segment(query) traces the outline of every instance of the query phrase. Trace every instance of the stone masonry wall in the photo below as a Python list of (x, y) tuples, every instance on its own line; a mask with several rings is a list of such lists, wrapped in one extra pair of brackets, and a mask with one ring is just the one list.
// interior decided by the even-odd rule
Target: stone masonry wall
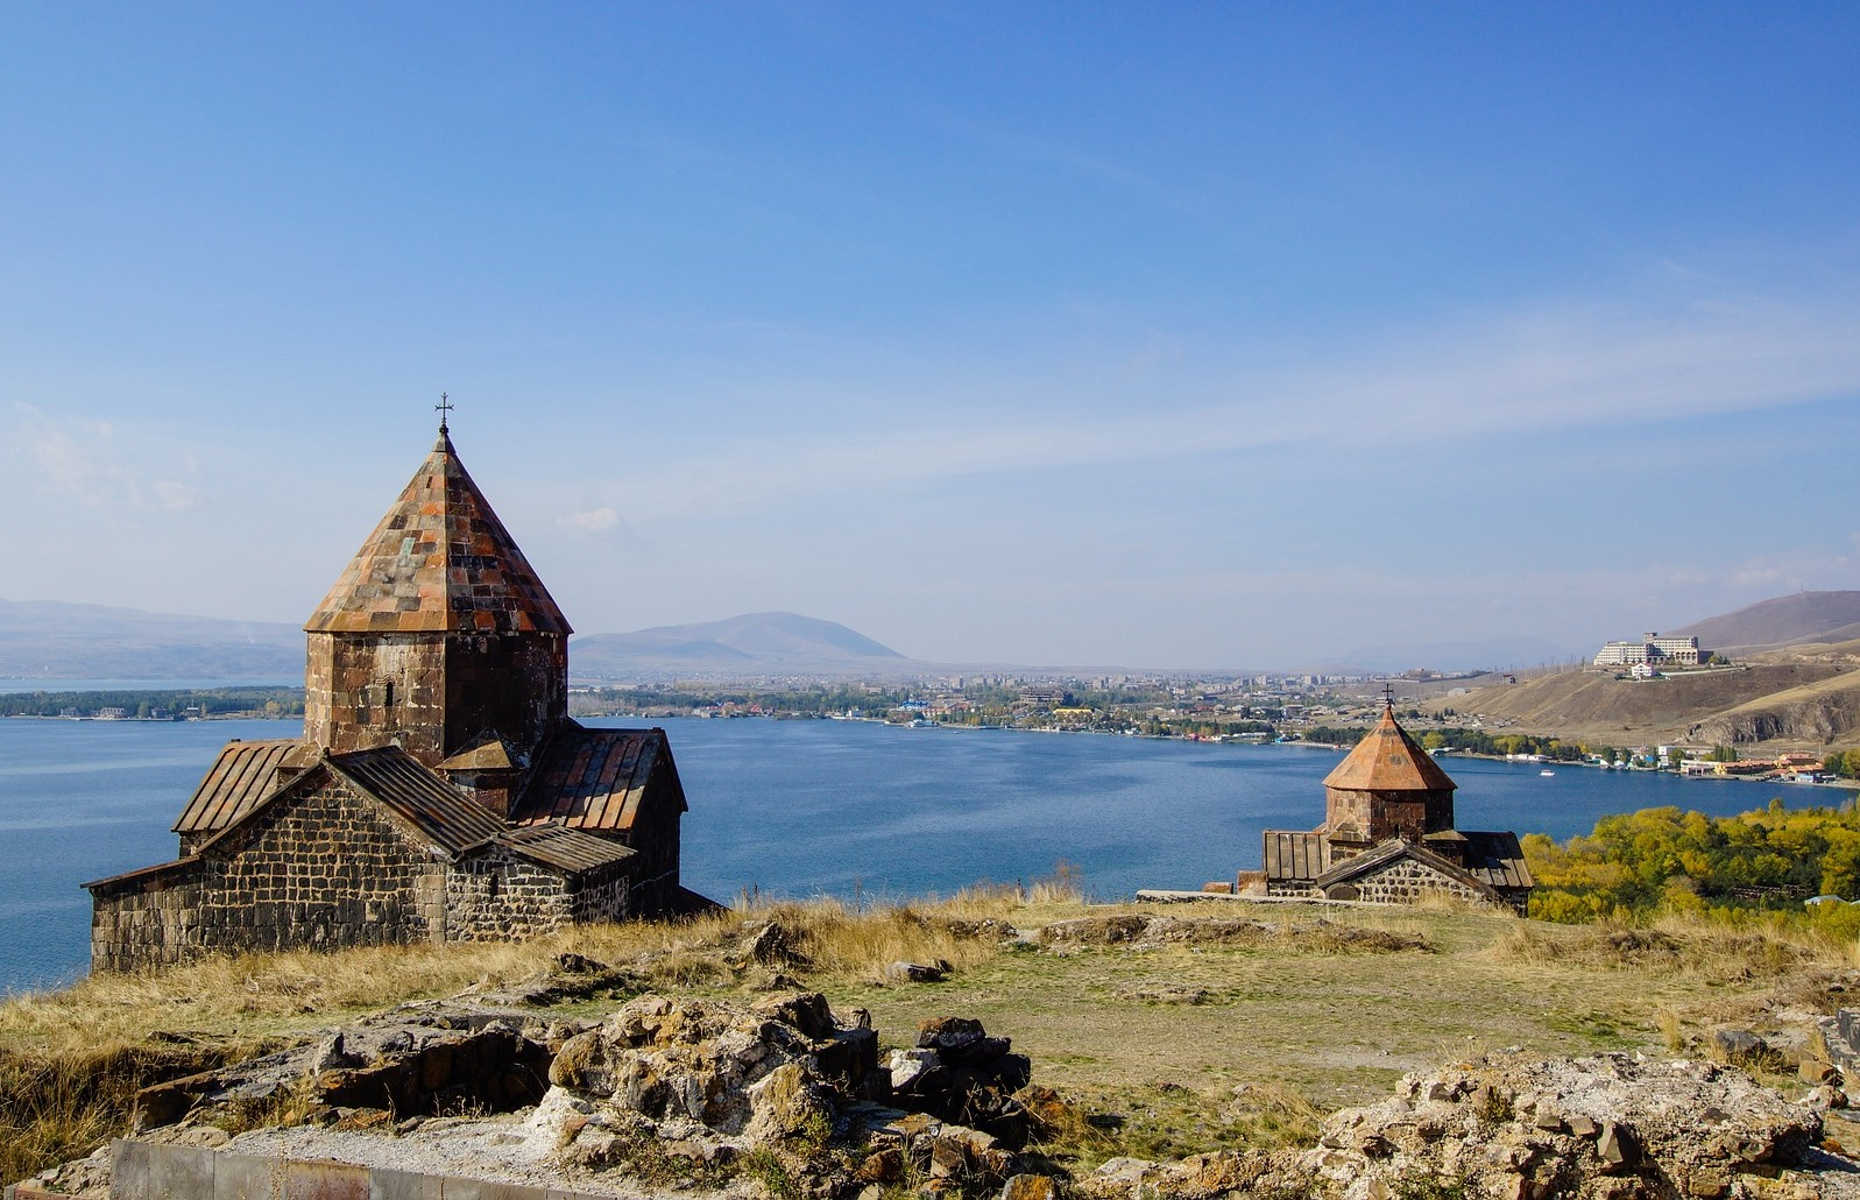
[(517, 940), (554, 931), (574, 921), (574, 899), (562, 874), (515, 855), (499, 845), (452, 865), (445, 882), (446, 910), (444, 936), (451, 941)]
[(319, 948), (425, 940), (443, 916), (445, 866), (372, 803), (355, 798), (339, 783), (326, 777), (277, 803), (204, 859), (171, 875), (98, 893), (93, 908), (93, 969), (124, 970), (184, 961), (203, 952)]
[(566, 648), (564, 638), (551, 634), (452, 633), (309, 634), (307, 640), (305, 739), (338, 753), (397, 742), (416, 758), (430, 767), (486, 734), (496, 734), (524, 754), (535, 747), (566, 711)]
[[(1268, 880), (1267, 894), (1276, 897), (1353, 900), (1378, 904), (1410, 904), (1430, 895), (1443, 895), (1479, 903), (1490, 902), (1489, 896), (1420, 862), (1405, 858), (1398, 858), (1381, 869), (1333, 887), (1328, 894), (1307, 882)], [(1523, 905), (1522, 897), (1505, 896), (1506, 901), (1517, 907)]]
[(542, 741), (554, 724), (566, 716), (566, 642), (560, 635), (534, 633), (514, 634), (482, 634), (458, 633), (447, 635), (444, 659), (445, 753), (455, 753), (484, 732), (495, 732), (521, 753), (527, 753)]
[(1428, 895), (1444, 895), (1475, 902), (1487, 902), (1489, 896), (1423, 863), (1407, 858), (1399, 858), (1370, 874), (1350, 881), (1357, 891), (1357, 898), (1370, 903), (1396, 904), (1413, 903)]
[(580, 887), (573, 896), (573, 919), (578, 923), (616, 922), (635, 915), (632, 905), (631, 862), (616, 865), (604, 873), (592, 873), (582, 878)]
[(353, 634), (308, 634), (305, 703), (305, 740), (337, 753), (383, 745), (397, 738), (408, 752), (430, 766), (445, 756), (446, 651), (444, 635), (411, 633)]

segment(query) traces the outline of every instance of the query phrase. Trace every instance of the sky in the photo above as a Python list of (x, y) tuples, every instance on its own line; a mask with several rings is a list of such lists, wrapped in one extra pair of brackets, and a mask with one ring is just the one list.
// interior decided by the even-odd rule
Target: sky
[(607, 632), (780, 609), (843, 622), (913, 657), (958, 662), (1296, 669), (1372, 655), (1525, 664), (1804, 588), (1860, 588), (1853, 449), (1860, 440), (1860, 7), (1835, 5), (767, 4), (7, 6), (0, 31), (0, 598), (104, 603), (212, 616), (301, 622), (428, 451), (443, 390), (460, 455), (580, 632)]

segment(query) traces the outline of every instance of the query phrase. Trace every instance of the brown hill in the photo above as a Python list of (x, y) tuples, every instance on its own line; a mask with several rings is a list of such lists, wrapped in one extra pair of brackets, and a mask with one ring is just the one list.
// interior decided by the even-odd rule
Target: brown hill
[(1761, 662), (1744, 669), (1679, 675), (1647, 681), (1618, 680), (1611, 673), (1579, 670), (1549, 674), (1512, 685), (1502, 684), (1435, 701), (1433, 708), (1451, 707), (1460, 716), (1477, 716), (1487, 728), (1572, 738), (1595, 744), (1731, 744), (1774, 743), (1776, 749), (1860, 744), (1860, 670), (1837, 654), (1828, 660)]
[(1698, 636), (1703, 647), (1712, 650), (1752, 651), (1804, 642), (1831, 643), (1860, 638), (1860, 591), (1807, 591), (1767, 600), (1727, 614), (1706, 619), (1670, 632), (1675, 636)]

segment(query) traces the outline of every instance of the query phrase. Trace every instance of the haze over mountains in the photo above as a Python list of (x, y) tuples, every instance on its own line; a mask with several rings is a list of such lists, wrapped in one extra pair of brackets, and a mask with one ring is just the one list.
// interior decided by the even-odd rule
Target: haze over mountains
[(918, 664), (886, 646), (837, 623), (790, 613), (764, 612), (697, 624), (654, 627), (630, 633), (580, 635), (571, 641), (570, 670), (577, 679), (616, 679), (658, 674), (700, 675), (829, 674), (897, 673)]
[[(110, 606), (0, 600), (0, 679), (214, 680), (290, 683), (301, 679), (304, 667), (304, 635), (299, 625), (277, 622), (247, 622), (157, 613)], [(571, 676), (582, 681), (682, 677), (726, 678), (791, 674), (909, 676), (932, 668), (839, 624), (790, 613), (755, 613), (712, 622), (652, 628), (629, 633), (577, 635), (571, 641)]]
[[(222, 680), (289, 683), (302, 677), (303, 635), (297, 624), (190, 617), (102, 605), (0, 600), (0, 679)], [(585, 682), (682, 678), (721, 679), (789, 675), (896, 678), (961, 668), (913, 659), (842, 624), (792, 613), (763, 611), (710, 622), (574, 636), (571, 645), (571, 676)], [(1825, 591), (1779, 597), (1668, 632), (1699, 636), (1706, 648), (1748, 651), (1860, 639), (1860, 591)], [(1371, 647), (1322, 656), (1325, 670), (1398, 670), (1420, 665), (1444, 668), (1525, 666), (1567, 658), (1578, 649), (1524, 633), (1506, 641)], [(1070, 668), (1093, 673), (1121, 668), (1070, 664)]]

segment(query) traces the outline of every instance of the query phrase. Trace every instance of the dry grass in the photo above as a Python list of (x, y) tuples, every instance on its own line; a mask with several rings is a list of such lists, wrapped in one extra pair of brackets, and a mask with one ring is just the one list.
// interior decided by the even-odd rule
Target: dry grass
[(1523, 923), (1493, 944), (1492, 954), (1499, 959), (1539, 965), (1566, 964), (1618, 969), (1661, 970), (1719, 982), (1785, 975), (1812, 967), (1843, 968), (1855, 965), (1855, 944), (1782, 921), (1733, 927), (1686, 915), (1666, 915), (1648, 923), (1607, 922), (1580, 926)]

